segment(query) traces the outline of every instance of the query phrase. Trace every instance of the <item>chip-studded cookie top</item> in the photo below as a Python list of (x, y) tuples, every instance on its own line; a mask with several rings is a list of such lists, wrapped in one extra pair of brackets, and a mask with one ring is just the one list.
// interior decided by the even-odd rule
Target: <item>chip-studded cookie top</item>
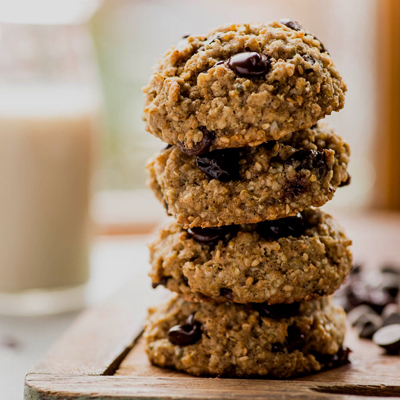
[(182, 150), (192, 154), (197, 154), (212, 150), (232, 147), (255, 146), (270, 140), (276, 140), (292, 132), (312, 126), (320, 119), (343, 108), (346, 86), (333, 63), (331, 56), (318, 38), (293, 21), (280, 22), (226, 25), (212, 31), (206, 36), (189, 36), (184, 38), (158, 61), (149, 83), (144, 89), (146, 97), (144, 115), (148, 131), (170, 144), (178, 144)]

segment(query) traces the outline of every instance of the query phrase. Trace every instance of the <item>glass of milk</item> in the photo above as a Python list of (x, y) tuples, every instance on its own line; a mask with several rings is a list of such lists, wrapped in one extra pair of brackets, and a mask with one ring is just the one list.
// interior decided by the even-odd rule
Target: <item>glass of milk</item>
[[(23, 4), (18, 5), (26, 12), (27, 21), (12, 21), (0, 22), (0, 313), (14, 315), (46, 314), (79, 309), (84, 305), (85, 288), (89, 275), (89, 252), (91, 233), (91, 223), (89, 214), (99, 106), (99, 100), (96, 69), (89, 35), (84, 22), (77, 23), (76, 13), (68, 14), (61, 1), (51, 2), (59, 6), (52, 16), (48, 8), (39, 9), (50, 4), (44, 0), (36, 2), (16, 1), (14, 16), (21, 17), (17, 3), (35, 4), (30, 14)], [(7, 19), (8, 13), (0, 11), (0, 18)], [(77, 2), (72, 0), (71, 4), (76, 6)], [(36, 16), (40, 19), (31, 21)]]

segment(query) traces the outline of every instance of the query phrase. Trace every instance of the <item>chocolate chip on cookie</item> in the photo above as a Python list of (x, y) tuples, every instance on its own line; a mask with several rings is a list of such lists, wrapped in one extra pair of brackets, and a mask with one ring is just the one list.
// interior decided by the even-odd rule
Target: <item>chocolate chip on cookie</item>
[(262, 222), (258, 224), (257, 229), (261, 236), (268, 239), (276, 240), (282, 237), (290, 237), (288, 236), (298, 237), (303, 234), (305, 229), (305, 225), (303, 217), (301, 213), (299, 213), (293, 217), (282, 218), (277, 220), (267, 221)]
[(296, 21), (289, 19), (282, 19), (281, 18), (280, 23), (296, 31), (299, 31), (303, 29), (301, 25)]
[(191, 148), (190, 149), (185, 147), (184, 143), (178, 141), (178, 145), (181, 151), (188, 155), (200, 155), (208, 152), (213, 141), (214, 137), (214, 133), (210, 131), (209, 131), (204, 127), (203, 127), (198, 128), (202, 131), (203, 135), (202, 139), (201, 141), (197, 143)]
[(194, 314), (191, 314), (187, 319), (185, 323), (181, 325), (177, 325), (172, 327), (168, 332), (168, 337), (171, 342), (176, 345), (182, 346), (186, 346), (191, 345), (199, 341), (202, 335), (201, 324), (200, 322), (194, 319)]
[(226, 182), (227, 181), (237, 180), (239, 177), (239, 163), (240, 149), (225, 149), (223, 150), (217, 150), (212, 152), (197, 156), (196, 161), (197, 167), (211, 178)]
[(198, 242), (204, 244), (213, 244), (224, 238), (225, 235), (230, 232), (232, 228), (229, 226), (223, 226), (221, 227), (199, 228), (200, 227), (189, 228), (187, 231), (188, 235), (194, 239)]
[(249, 78), (258, 77), (264, 75), (269, 71), (270, 67), (270, 62), (269, 57), (264, 54), (260, 54), (255, 52), (244, 52), (236, 54), (230, 58), (228, 62), (228, 66), (234, 71), (236, 75), (243, 77)]

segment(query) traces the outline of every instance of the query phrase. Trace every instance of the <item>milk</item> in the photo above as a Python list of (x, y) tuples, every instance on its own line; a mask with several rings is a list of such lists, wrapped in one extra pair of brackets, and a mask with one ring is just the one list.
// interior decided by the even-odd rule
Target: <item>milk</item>
[(0, 302), (0, 310), (6, 308), (4, 301), (17, 299), (17, 295), (26, 295), (40, 290), (56, 292), (80, 286), (87, 282), (89, 273), (88, 251), (91, 231), (89, 213), (94, 146), (95, 122), (97, 107), (95, 101), (80, 88), (60, 85), (56, 86), (0, 87)]

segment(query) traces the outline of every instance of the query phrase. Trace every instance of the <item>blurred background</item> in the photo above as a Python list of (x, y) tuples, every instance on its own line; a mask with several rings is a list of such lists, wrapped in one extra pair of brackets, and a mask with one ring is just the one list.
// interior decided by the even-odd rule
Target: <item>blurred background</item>
[[(15, 386), (26, 370), (75, 317), (78, 310), (105, 298), (132, 276), (146, 274), (147, 236), (165, 217), (163, 209), (146, 188), (145, 162), (154, 153), (165, 147), (163, 143), (146, 132), (141, 118), (143, 99), (141, 89), (148, 81), (151, 69), (162, 53), (178, 42), (185, 33), (202, 34), (222, 24), (290, 18), (296, 20), (321, 39), (348, 85), (345, 109), (325, 119), (351, 144), (352, 154), (350, 168), (353, 184), (340, 190), (326, 208), (335, 212), (371, 212), (400, 209), (400, 136), (397, 131), (400, 124), (400, 56), (398, 51), (400, 3), (395, 0), (247, 0), (205, 0), (198, 2), (174, 0), (16, 0), (12, 2), (0, 0), (0, 313), (9, 316), (0, 318), (0, 378), (14, 366), (12, 378), (8, 375), (3, 384)], [(70, 312), (49, 318), (42, 315)]]

